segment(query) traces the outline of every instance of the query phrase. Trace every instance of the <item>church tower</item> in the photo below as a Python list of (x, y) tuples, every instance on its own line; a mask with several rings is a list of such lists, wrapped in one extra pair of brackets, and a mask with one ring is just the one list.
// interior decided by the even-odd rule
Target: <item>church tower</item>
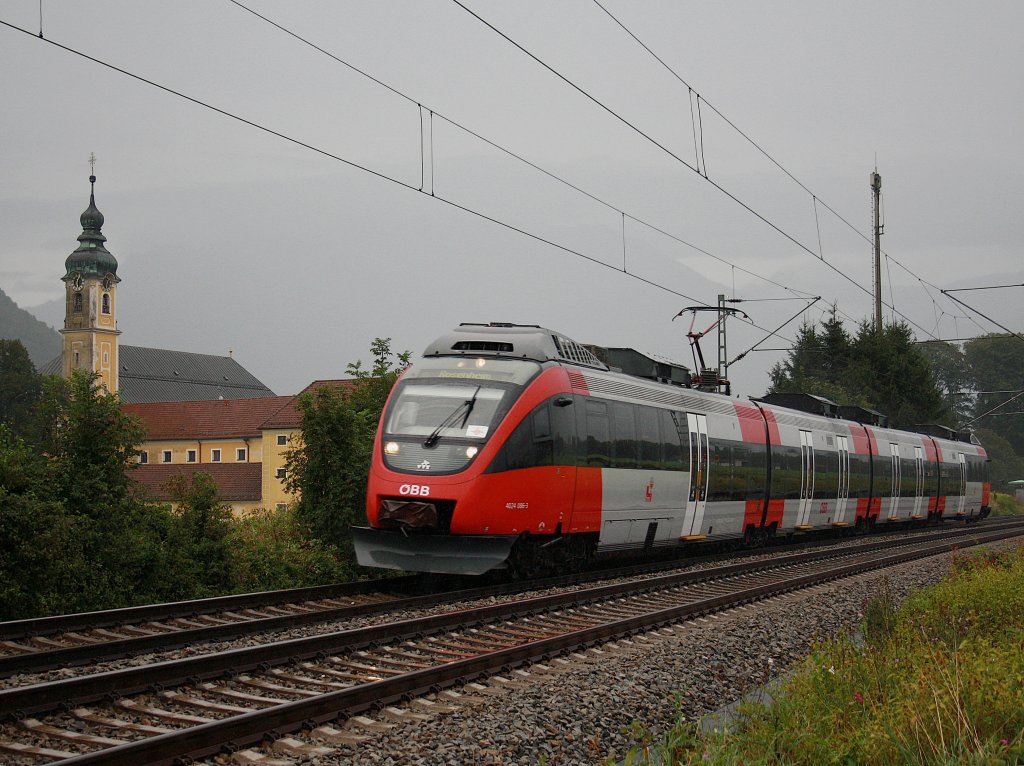
[(79, 246), (66, 260), (66, 274), (62, 279), (66, 287), (66, 310), (64, 327), (60, 332), (63, 337), (62, 355), (63, 377), (70, 377), (72, 369), (86, 369), (100, 374), (99, 383), (112, 393), (118, 392), (118, 335), (116, 316), (116, 285), (121, 281), (117, 276), (117, 261), (104, 245), (106, 238), (100, 231), (105, 218), (96, 206), (94, 197), (95, 175), (89, 177), (91, 186), (89, 205), (80, 218), (83, 231), (78, 238)]

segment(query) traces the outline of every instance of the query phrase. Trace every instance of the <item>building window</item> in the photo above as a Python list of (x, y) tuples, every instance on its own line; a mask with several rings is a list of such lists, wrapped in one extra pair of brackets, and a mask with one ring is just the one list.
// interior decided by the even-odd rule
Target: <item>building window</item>
[(164, 450), (162, 453), (162, 463), (170, 463), (172, 459), (172, 450)]
[(73, 366), (77, 369), (80, 365), (80, 355), (78, 351), (75, 351), (73, 357)]
[(148, 452), (144, 450), (139, 452), (139, 464), (148, 464)]
[(211, 462), (221, 462), (221, 449), (216, 448), (211, 450)]
[(280, 445), (285, 445), (288, 443), (288, 439), (287, 435), (277, 435), (277, 443), (280, 447)]
[(83, 301), (81, 292), (75, 292), (74, 296), (73, 313), (82, 313), (83, 309)]
[(275, 507), (277, 511), (285, 511), (287, 507), (287, 504), (282, 502), (278, 502), (280, 503), (276, 503)]
[(103, 354), (103, 363), (104, 367), (109, 366), (109, 353), (105, 351)]
[(187, 462), (192, 463), (196, 462), (197, 458), (197, 450), (193, 449), (188, 449), (186, 458)]
[(282, 479), (286, 478), (287, 474), (287, 469), (283, 467), (276, 469), (276, 478)]
[(108, 315), (111, 313), (110, 308), (110, 297), (109, 293), (104, 292), (102, 296), (102, 314)]
[(236, 461), (240, 462), (244, 462), (246, 460), (247, 452), (246, 448), (236, 448)]

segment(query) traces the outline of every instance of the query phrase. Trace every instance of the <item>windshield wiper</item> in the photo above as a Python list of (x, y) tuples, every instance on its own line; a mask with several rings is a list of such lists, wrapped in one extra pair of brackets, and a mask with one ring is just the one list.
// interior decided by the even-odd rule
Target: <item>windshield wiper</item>
[(464, 427), (474, 407), (481, 386), (478, 385), (471, 398), (459, 404), (431, 433), (423, 443), (424, 447), (430, 448), (439, 441), (441, 433), (444, 429), (452, 426), (458, 417), (462, 415), (462, 422), (458, 428)]

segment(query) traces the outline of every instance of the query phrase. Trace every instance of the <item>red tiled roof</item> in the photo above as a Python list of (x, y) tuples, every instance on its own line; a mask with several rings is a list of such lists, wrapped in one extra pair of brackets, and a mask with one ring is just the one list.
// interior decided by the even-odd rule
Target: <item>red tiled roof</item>
[(220, 499), (227, 502), (236, 501), (260, 501), (262, 496), (262, 463), (258, 462), (241, 463), (175, 464), (153, 464), (141, 465), (129, 473), (131, 477), (146, 489), (150, 498), (159, 501), (169, 501), (171, 497), (165, 488), (166, 483), (172, 476), (183, 475), (187, 481), (191, 482), (193, 474), (198, 471), (208, 473), (217, 485)]
[[(262, 424), (263, 429), (298, 429), (301, 422), (301, 414), (298, 409), (297, 402), (298, 395), (288, 398), (288, 401)], [(355, 384), (357, 379), (338, 379), (334, 380), (318, 380), (313, 382), (300, 393), (318, 390), (327, 386), (334, 386), (351, 389)]]
[(288, 396), (237, 399), (124, 404), (121, 408), (123, 412), (141, 417), (147, 427), (145, 440), (232, 438), (259, 436), (261, 427), (266, 420), (295, 398)]

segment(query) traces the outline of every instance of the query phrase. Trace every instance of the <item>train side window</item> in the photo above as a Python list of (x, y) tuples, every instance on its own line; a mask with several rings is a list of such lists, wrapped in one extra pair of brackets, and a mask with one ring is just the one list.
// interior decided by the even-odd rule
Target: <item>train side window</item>
[(550, 439), (552, 435), (551, 430), (551, 422), (548, 405), (546, 402), (536, 409), (533, 414), (533, 436), (534, 440)]
[(551, 435), (549, 405), (545, 403), (538, 407), (520, 423), (510, 435), (489, 468), (488, 472), (495, 472), (553, 465), (554, 459), (554, 441)]
[(840, 467), (838, 450), (833, 449), (815, 450), (815, 460), (816, 474), (814, 488), (814, 498), (828, 500), (836, 498), (839, 490), (839, 477)]
[(711, 439), (709, 443), (709, 456), (712, 467), (711, 471), (713, 478), (707, 491), (707, 501), (719, 501), (732, 499), (735, 478), (733, 474), (732, 455), (732, 449), (729, 443)]
[(851, 452), (850, 457), (849, 497), (857, 499), (869, 497), (871, 486), (871, 464), (869, 456), (862, 454), (856, 454)]
[[(572, 406), (565, 406), (549, 405), (548, 410), (551, 422), (551, 431), (553, 439), (554, 465), (575, 466), (577, 462), (577, 456), (578, 446), (576, 416), (574, 411), (582, 406), (582, 400), (574, 397), (574, 402)], [(564, 399), (564, 397), (556, 397), (556, 399)]]
[(612, 431), (612, 465), (617, 468), (637, 468), (637, 449), (635, 409), (633, 405), (620, 402), (612, 402), (610, 406)]
[(803, 456), (799, 447), (781, 446), (773, 447), (773, 461), (772, 496), (776, 498), (791, 499), (799, 499), (802, 485), (803, 473)]
[(685, 414), (667, 410), (659, 410), (660, 414), (663, 453), (662, 470), (688, 471), (689, 458), (688, 437)]
[(659, 411), (653, 407), (639, 406), (637, 410), (638, 416), (639, 468), (649, 470), (659, 470), (661, 466), (661, 458), (662, 446), (659, 428)]
[(604, 467), (611, 467), (611, 453), (609, 420), (606, 403), (591, 399), (587, 399), (585, 410), (586, 440), (583, 464), (587, 466)]

